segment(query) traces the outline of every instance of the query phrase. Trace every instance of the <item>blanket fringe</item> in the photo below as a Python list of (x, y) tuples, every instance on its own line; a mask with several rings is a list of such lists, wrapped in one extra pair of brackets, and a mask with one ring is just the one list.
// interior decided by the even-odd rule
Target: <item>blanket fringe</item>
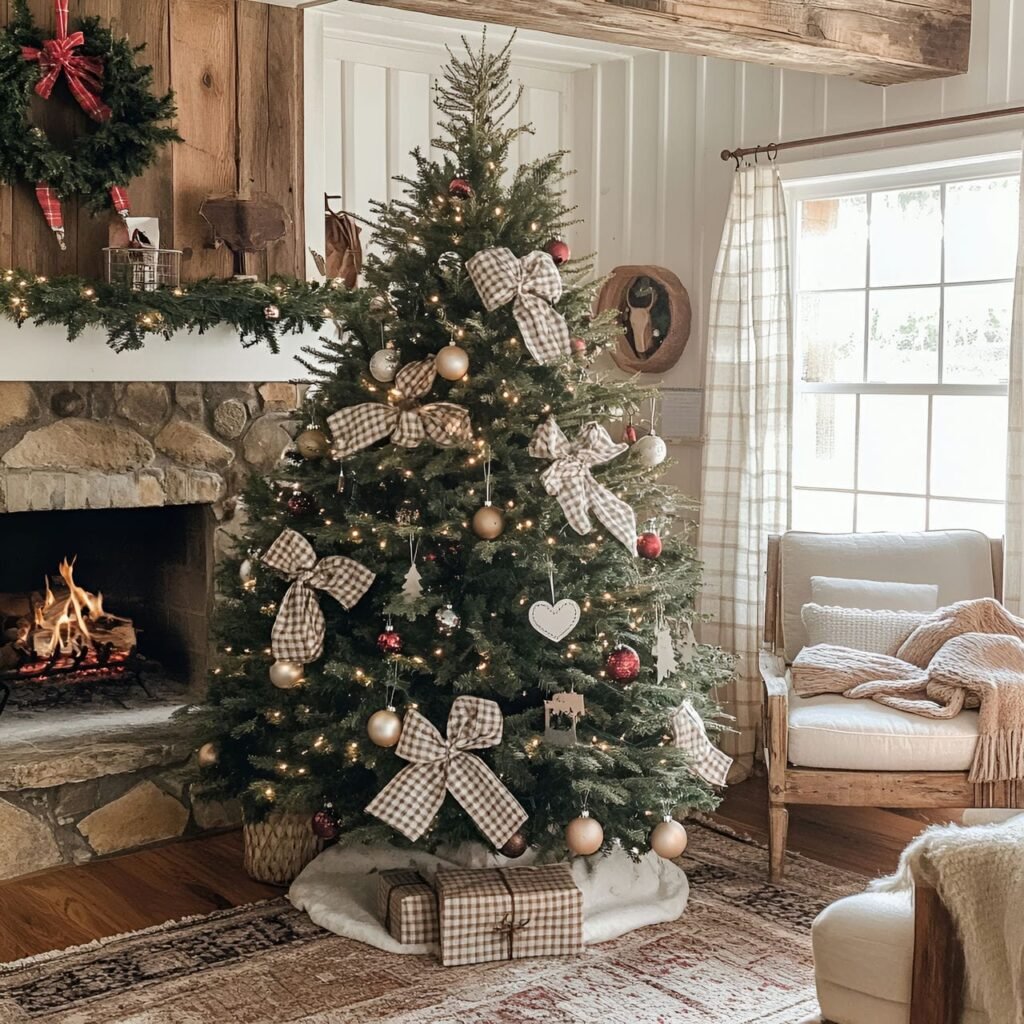
[(1024, 779), (1024, 725), (1015, 728), (980, 734), (969, 778), (970, 782), (992, 782)]

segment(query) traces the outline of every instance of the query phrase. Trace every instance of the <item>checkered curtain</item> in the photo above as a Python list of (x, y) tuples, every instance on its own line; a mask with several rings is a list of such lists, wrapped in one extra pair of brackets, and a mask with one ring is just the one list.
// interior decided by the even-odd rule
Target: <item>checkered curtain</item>
[(1003, 602), (1010, 611), (1018, 615), (1024, 614), (1024, 167), (1022, 167), (1021, 185), (1022, 211), (1018, 249), (1010, 351), (1008, 444), (1004, 544)]
[(720, 694), (739, 734), (723, 737), (723, 746), (737, 759), (732, 778), (748, 775), (753, 763), (761, 701), (758, 673), (767, 537), (788, 527), (794, 368), (790, 300), (789, 238), (785, 195), (775, 165), (741, 169), (736, 175), (712, 286), (708, 334), (700, 549), (706, 575), (699, 609), (714, 619), (703, 627), (701, 639), (739, 655), (738, 678)]

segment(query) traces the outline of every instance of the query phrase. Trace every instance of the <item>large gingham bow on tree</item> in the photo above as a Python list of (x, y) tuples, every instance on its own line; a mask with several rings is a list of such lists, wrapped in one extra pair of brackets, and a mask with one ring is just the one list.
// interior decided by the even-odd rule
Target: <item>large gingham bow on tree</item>
[(538, 363), (544, 364), (556, 361), (571, 354), (569, 330), (564, 317), (550, 305), (558, 300), (563, 292), (561, 276), (551, 257), (546, 252), (534, 251), (519, 260), (508, 248), (493, 248), (478, 252), (465, 262), (466, 269), (486, 309), (491, 311), (514, 300), (513, 313), (528, 351)]
[(315, 591), (321, 590), (331, 595), (347, 610), (353, 607), (367, 591), (375, 579), (375, 574), (357, 562), (344, 556), (329, 556), (318, 561), (313, 547), (305, 537), (293, 530), (287, 529), (282, 532), (263, 556), (262, 563), (292, 581), (280, 605), (271, 634), (271, 649), (275, 658), (306, 663), (314, 661), (321, 656), (326, 632), (326, 622)]
[(494, 701), (470, 696), (459, 696), (454, 701), (448, 717), (447, 739), (418, 711), (410, 709), (406, 714), (395, 754), (411, 763), (399, 772), (365, 809), (413, 841), (423, 835), (442, 806), (446, 793), (450, 792), (492, 844), (500, 849), (528, 819), (527, 813), (511, 793), (484, 762), (469, 751), (497, 746), (502, 740), (503, 720), (500, 708)]
[(414, 401), (430, 392), (436, 377), (435, 360), (431, 357), (421, 361), (408, 364), (399, 371), (395, 380), (395, 389), (400, 397), (397, 404), (368, 403), (339, 410), (330, 416), (327, 421), (334, 438), (336, 455), (343, 457), (389, 436), (393, 443), (408, 448), (416, 448), (428, 437), (438, 445), (447, 447), (472, 440), (472, 430), (467, 409), (454, 403), (440, 402), (419, 406)]
[(691, 702), (687, 700), (670, 715), (670, 725), (674, 746), (683, 750), (691, 756), (691, 762), (689, 767), (692, 773), (711, 785), (726, 786), (729, 768), (732, 764), (732, 759), (712, 744), (703, 721)]
[(570, 442), (551, 416), (537, 428), (529, 446), (529, 453), (534, 457), (554, 460), (553, 464), (541, 474), (541, 479), (548, 493), (558, 499), (570, 525), (580, 534), (588, 534), (592, 527), (590, 511), (635, 555), (637, 538), (637, 525), (632, 507), (594, 479), (590, 467), (608, 462), (628, 448), (627, 444), (614, 442), (604, 427), (593, 421), (584, 424), (576, 441)]

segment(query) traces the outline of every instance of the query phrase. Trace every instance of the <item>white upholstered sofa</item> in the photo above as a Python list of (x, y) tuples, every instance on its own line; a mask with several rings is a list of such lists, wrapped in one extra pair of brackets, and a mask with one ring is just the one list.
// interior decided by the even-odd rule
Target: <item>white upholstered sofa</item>
[(973, 785), (967, 777), (978, 735), (977, 711), (965, 711), (952, 720), (934, 720), (902, 712), (868, 700), (852, 700), (839, 695), (800, 697), (792, 691), (787, 666), (808, 640), (800, 612), (811, 599), (811, 576), (938, 585), (938, 608), (968, 598), (1001, 597), (1002, 544), (974, 531), (954, 530), (922, 533), (826, 534), (793, 531), (769, 538), (764, 641), (760, 667), (764, 688), (763, 740), (769, 779), (770, 873), (776, 879), (783, 873), (788, 823), (787, 804), (933, 808), (1018, 807), (1013, 783)]

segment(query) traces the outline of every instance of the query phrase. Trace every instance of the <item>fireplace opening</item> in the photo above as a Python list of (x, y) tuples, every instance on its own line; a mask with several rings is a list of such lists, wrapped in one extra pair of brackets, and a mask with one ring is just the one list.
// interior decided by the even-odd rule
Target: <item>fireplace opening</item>
[(213, 557), (213, 515), (208, 505), (188, 505), (153, 508), (26, 512), (0, 515), (0, 614), (4, 633), (0, 645), (0, 702), (9, 688), (11, 702), (20, 707), (43, 706), (97, 694), (118, 701), (136, 686), (148, 694), (172, 684), (195, 693), (202, 687), (208, 664), (208, 623)]

